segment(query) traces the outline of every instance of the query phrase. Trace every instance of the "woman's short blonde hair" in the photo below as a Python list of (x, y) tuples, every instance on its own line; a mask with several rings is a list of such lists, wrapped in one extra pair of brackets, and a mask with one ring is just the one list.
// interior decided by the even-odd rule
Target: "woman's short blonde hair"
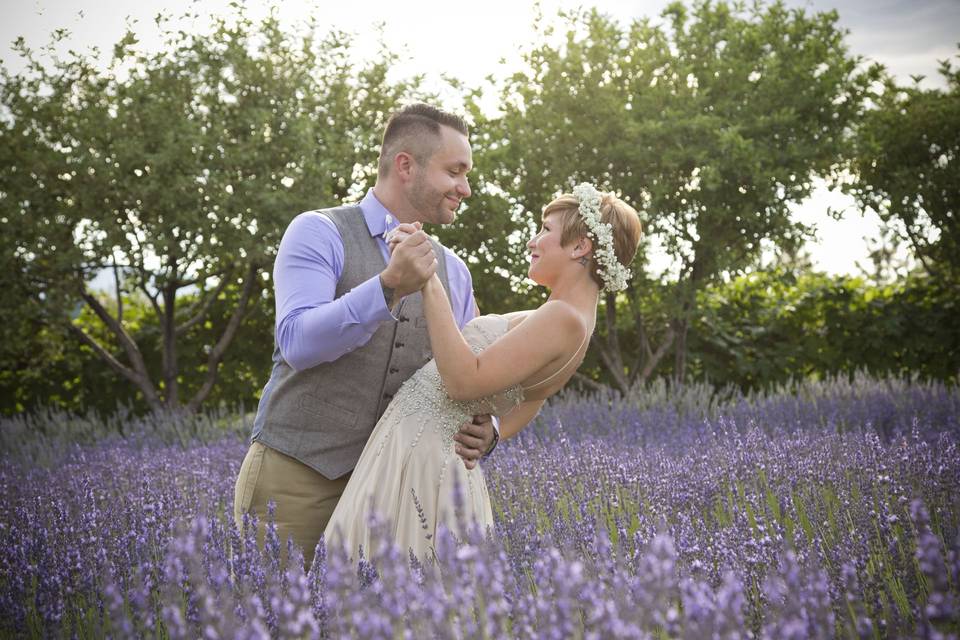
[[(642, 227), (637, 211), (612, 193), (601, 193), (600, 213), (602, 222), (610, 224), (612, 228), (615, 254), (618, 261), (625, 266), (630, 264), (635, 257), (642, 235)], [(555, 214), (559, 217), (561, 228), (561, 246), (565, 247), (588, 235), (588, 228), (579, 211), (580, 201), (571, 194), (563, 194), (547, 204), (543, 211), (542, 219)], [(598, 264), (593, 259), (592, 277), (602, 289), (604, 284), (597, 270)]]

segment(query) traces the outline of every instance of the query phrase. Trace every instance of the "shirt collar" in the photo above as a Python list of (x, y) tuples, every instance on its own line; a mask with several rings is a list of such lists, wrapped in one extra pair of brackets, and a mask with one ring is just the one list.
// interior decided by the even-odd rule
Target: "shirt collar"
[(394, 215), (389, 212), (386, 208), (376, 197), (371, 187), (359, 204), (369, 231), (372, 237), (380, 236), (396, 227), (399, 223)]

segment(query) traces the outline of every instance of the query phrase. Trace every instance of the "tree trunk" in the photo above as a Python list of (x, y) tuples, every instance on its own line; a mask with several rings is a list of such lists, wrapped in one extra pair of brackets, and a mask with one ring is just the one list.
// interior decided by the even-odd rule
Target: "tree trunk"
[(615, 295), (607, 293), (605, 323), (608, 338), (604, 340), (595, 334), (592, 342), (597, 346), (599, 355), (605, 367), (610, 373), (616, 388), (625, 394), (637, 383), (646, 383), (658, 365), (665, 356), (674, 342), (675, 332), (672, 326), (668, 328), (660, 344), (653, 350), (645, 325), (645, 320), (639, 304), (636, 299), (637, 293), (630, 284), (626, 293), (633, 319), (633, 324), (637, 329), (640, 342), (639, 352), (627, 368), (620, 344), (616, 321)]
[(676, 336), (675, 345), (674, 382), (677, 385), (682, 385), (685, 380), (685, 373), (687, 350), (687, 337), (689, 324), (686, 317), (677, 320), (676, 324), (677, 328), (675, 331)]
[(629, 382), (626, 376), (620, 346), (618, 330), (616, 324), (616, 295), (608, 292), (605, 296), (605, 314), (604, 319), (606, 331), (606, 340), (602, 342), (598, 336), (594, 335), (592, 342), (598, 345), (601, 359), (613, 378), (615, 384), (625, 395), (629, 387)]
[[(176, 295), (179, 284), (174, 280), (157, 294), (162, 297), (162, 306), (144, 289), (156, 312), (162, 338), (162, 369), (163, 391), (159, 389), (150, 376), (139, 348), (121, 323), (106, 310), (96, 297), (81, 288), (81, 296), (107, 328), (114, 334), (130, 362), (129, 366), (121, 362), (105, 347), (80, 327), (68, 320), (68, 328), (113, 370), (136, 385), (152, 411), (195, 412), (209, 395), (217, 381), (219, 365), (241, 325), (257, 287), (259, 268), (251, 263), (247, 268), (239, 301), (220, 338), (210, 351), (207, 361), (207, 372), (201, 387), (185, 405), (180, 403), (178, 378), (179, 370), (177, 339), (196, 323), (200, 322), (212, 306), (212, 298), (203, 300), (195, 314), (179, 327), (176, 323)], [(221, 284), (212, 295), (216, 296), (225, 286)]]
[(176, 344), (176, 303), (177, 283), (173, 281), (163, 289), (163, 315), (161, 321), (162, 347), (162, 360), (165, 402), (167, 409), (174, 410), (179, 409), (178, 384), (178, 366)]

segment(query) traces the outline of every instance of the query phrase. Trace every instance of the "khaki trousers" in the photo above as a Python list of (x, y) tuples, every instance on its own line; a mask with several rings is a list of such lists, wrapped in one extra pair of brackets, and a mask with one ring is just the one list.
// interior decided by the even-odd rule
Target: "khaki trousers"
[(253, 442), (242, 463), (235, 487), (234, 517), (238, 527), (242, 527), (242, 517), (245, 512), (253, 512), (258, 518), (257, 541), (262, 546), (268, 517), (267, 508), (269, 500), (275, 503), (275, 518), (285, 563), (287, 537), (292, 537), (294, 543), (302, 549), (307, 570), (312, 563), (316, 547), (351, 474), (331, 481), (306, 465), (258, 442)]

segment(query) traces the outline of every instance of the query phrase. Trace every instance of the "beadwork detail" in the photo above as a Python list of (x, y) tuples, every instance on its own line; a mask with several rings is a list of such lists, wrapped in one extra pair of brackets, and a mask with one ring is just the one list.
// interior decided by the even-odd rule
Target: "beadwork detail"
[[(523, 389), (517, 384), (497, 394), (470, 401), (455, 401), (447, 395), (435, 362), (431, 360), (401, 386), (391, 405), (403, 417), (423, 412), (434, 426), (434, 430), (442, 439), (444, 448), (449, 449), (453, 447), (453, 438), (462, 424), (470, 420), (474, 415), (485, 414), (503, 415), (523, 401)], [(472, 321), (464, 328), (464, 336), (474, 353), (478, 353), (494, 342), (506, 329), (506, 320), (497, 315), (493, 317), (503, 322), (503, 332), (492, 330), (484, 319), (491, 316), (483, 316)], [(415, 447), (422, 434), (422, 430), (410, 445)]]

